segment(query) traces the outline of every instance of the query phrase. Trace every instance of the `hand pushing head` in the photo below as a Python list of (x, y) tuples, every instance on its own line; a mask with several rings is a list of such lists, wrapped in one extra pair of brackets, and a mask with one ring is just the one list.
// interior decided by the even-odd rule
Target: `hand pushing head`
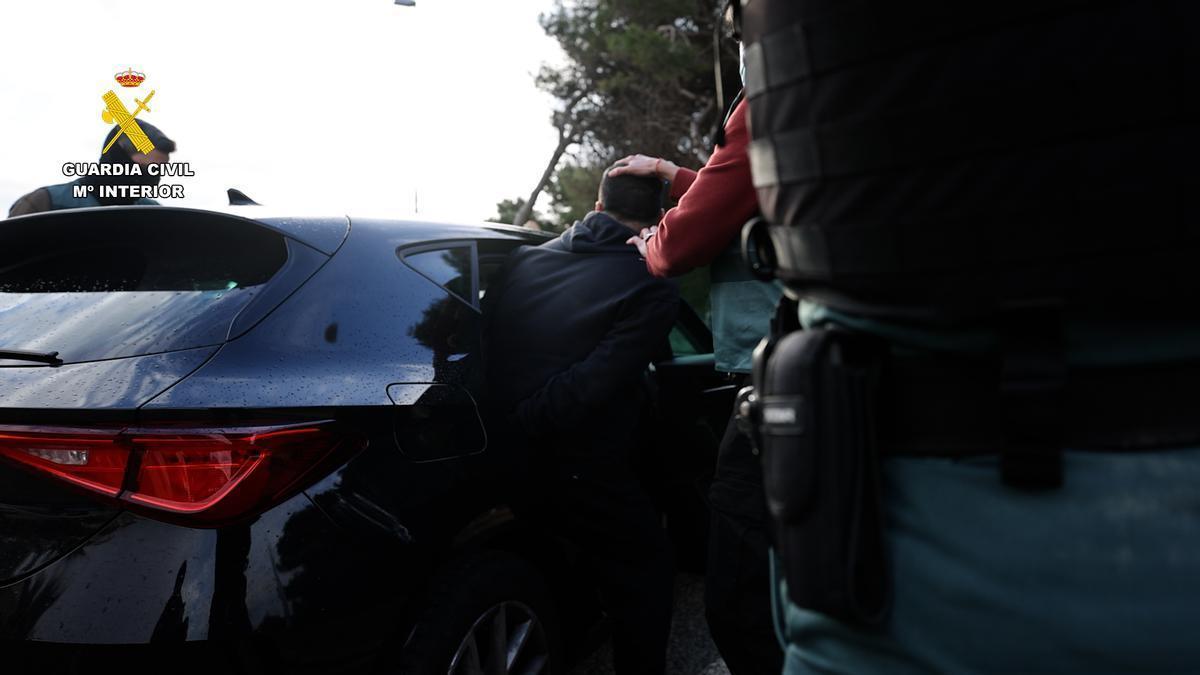
[(643, 228), (657, 224), (662, 215), (665, 190), (664, 182), (655, 177), (629, 174), (613, 175), (613, 170), (624, 165), (620, 162), (606, 171), (601, 181), (595, 210), (604, 212), (633, 230), (639, 231)]

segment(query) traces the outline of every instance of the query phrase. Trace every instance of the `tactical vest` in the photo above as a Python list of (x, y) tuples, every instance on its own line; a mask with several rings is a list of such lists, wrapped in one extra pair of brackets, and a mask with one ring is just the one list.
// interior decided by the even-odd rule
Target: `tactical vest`
[(835, 306), (886, 315), (924, 315), (953, 319), (992, 315), (997, 308), (1048, 301), (1068, 311), (1104, 315), (1123, 302), (1136, 302), (1142, 315), (1170, 316), (1200, 299), (1199, 228), (1200, 3), (1185, 0), (1112, 2), (1053, 0), (960, 2), (867, 0), (740, 0), (750, 114), (752, 172), (774, 251), (775, 273), (791, 288)]

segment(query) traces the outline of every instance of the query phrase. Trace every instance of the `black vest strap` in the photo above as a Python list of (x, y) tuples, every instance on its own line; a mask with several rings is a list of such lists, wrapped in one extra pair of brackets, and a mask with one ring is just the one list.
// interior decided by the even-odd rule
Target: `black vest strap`
[[(746, 46), (745, 57), (747, 64), (747, 96), (753, 99), (765, 91), (891, 54), (954, 39), (976, 39), (998, 28), (1055, 15), (1090, 4), (1085, 0), (1043, 0), (1026, 3), (949, 3), (934, 1), (866, 4), (862, 3), (831, 3), (833, 10), (813, 14), (779, 27)], [(1120, 4), (1135, 5), (1137, 0), (1127, 0)]]
[(725, 144), (725, 127), (737, 106), (743, 99), (746, 91), (742, 88), (727, 108), (724, 117), (720, 126), (717, 130), (714, 136), (714, 145), (719, 148)]

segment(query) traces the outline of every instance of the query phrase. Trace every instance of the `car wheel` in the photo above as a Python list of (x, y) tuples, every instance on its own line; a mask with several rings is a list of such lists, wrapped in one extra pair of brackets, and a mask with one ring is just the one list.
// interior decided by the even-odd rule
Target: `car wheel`
[(536, 613), (522, 602), (506, 601), (497, 604), (480, 616), (462, 640), (450, 662), (448, 675), (540, 675), (548, 672), (550, 655), (545, 629)]
[(554, 608), (548, 588), (536, 568), (514, 555), (496, 551), (487, 551), (449, 566), (434, 582), (426, 609), (410, 635), (402, 652), (398, 672), (407, 675), (547, 675), (557, 672), (558, 638)]

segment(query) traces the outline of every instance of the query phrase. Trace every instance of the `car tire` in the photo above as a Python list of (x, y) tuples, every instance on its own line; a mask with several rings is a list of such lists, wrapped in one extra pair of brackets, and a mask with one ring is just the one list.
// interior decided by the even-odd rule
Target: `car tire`
[(399, 658), (398, 668), (387, 670), (404, 675), (549, 675), (562, 672), (558, 664), (560, 654), (555, 607), (547, 585), (536, 568), (516, 555), (499, 551), (484, 551), (453, 563), (437, 575), (430, 588), (429, 601), (408, 638)]

